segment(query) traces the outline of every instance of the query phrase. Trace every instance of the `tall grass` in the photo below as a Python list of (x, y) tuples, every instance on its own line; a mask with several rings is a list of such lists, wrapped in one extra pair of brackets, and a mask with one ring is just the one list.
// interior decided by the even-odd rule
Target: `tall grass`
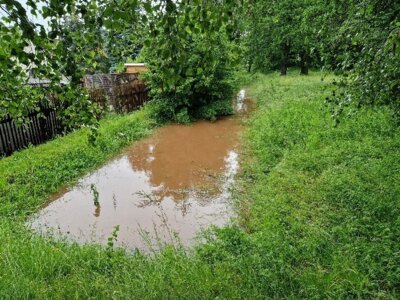
[(330, 76), (321, 82), (321, 74), (315, 73), (308, 77), (300, 77), (292, 73), (284, 79), (275, 75), (255, 75), (249, 88), (259, 107), (249, 125), (247, 137), (249, 158), (243, 172), (241, 192), (237, 195), (242, 229), (232, 228), (220, 231), (221, 240), (217, 240), (214, 246), (206, 245), (205, 257), (211, 257), (211, 264), (228, 264), (241, 280), (241, 285), (254, 292), (253, 296), (285, 298), (291, 296), (295, 298), (394, 298), (400, 295), (400, 131), (391, 120), (391, 112), (387, 109), (364, 109), (343, 119), (339, 126), (335, 128), (324, 104), (324, 96), (329, 93)]
[(343, 298), (398, 298), (400, 293), (400, 136), (399, 129), (392, 123), (389, 109), (364, 109), (342, 121), (338, 127), (334, 127), (323, 101), (329, 90), (329, 77), (321, 82), (321, 73), (313, 73), (306, 78), (291, 73), (286, 79), (275, 74), (253, 76), (248, 87), (251, 95), (257, 103), (257, 108), (250, 120), (244, 140), (246, 157), (235, 195), (238, 211), (238, 220), (234, 225), (207, 233), (208, 242), (189, 250), (167, 248), (155, 255), (145, 255), (138, 252), (128, 254), (121, 250), (90, 245), (83, 246), (36, 236), (25, 228), (24, 221), (29, 214), (46, 201), (47, 195), (108, 159), (127, 143), (148, 133), (153, 125), (145, 111), (105, 121), (97, 148), (85, 143), (86, 133), (81, 131), (41, 146), (23, 151), (0, 161), (0, 298), (20, 299), (29, 298), (84, 298), (178, 299)]

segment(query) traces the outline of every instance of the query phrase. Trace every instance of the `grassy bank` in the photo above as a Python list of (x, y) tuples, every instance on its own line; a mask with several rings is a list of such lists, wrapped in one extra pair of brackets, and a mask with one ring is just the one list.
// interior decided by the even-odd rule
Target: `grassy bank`
[(11, 156), (0, 160), (0, 217), (17, 217), (29, 214), (45, 201), (50, 194), (56, 192), (61, 186), (79, 178), (79, 177), (103, 163), (114, 155), (123, 147), (132, 141), (140, 138), (148, 134), (154, 125), (147, 110), (142, 110), (132, 114), (121, 116), (111, 116), (101, 121), (98, 138), (94, 146), (88, 143), (88, 129), (82, 129), (63, 137), (58, 138), (45, 144), (15, 153)]
[(391, 123), (390, 112), (384, 109), (366, 109), (347, 119), (335, 128), (324, 104), (324, 99), (328, 92), (328, 81), (321, 81), (321, 73), (314, 73), (307, 77), (290, 74), (285, 79), (275, 74), (253, 76), (248, 88), (258, 107), (248, 124), (248, 129), (244, 140), (247, 146), (245, 163), (235, 196), (239, 214), (238, 225), (218, 230), (209, 236), (209, 242), (191, 251), (167, 249), (157, 255), (147, 256), (137, 253), (126, 255), (124, 251), (56, 242), (35, 236), (24, 227), (24, 219), (65, 182), (71, 182), (108, 159), (130, 141), (141, 137), (150, 131), (152, 123), (146, 111), (104, 120), (97, 147), (87, 145), (85, 131), (80, 131), (38, 147), (21, 152), (0, 161), (0, 298), (53, 298), (57, 299), (74, 298), (188, 299), (277, 298), (339, 298), (360, 297), (383, 298), (398, 297), (400, 292), (400, 131)]
[[(329, 95), (319, 73), (307, 77), (302, 77), (292, 74), (285, 78), (272, 75), (255, 77), (249, 88), (252, 96), (257, 101), (259, 108), (249, 125), (247, 139), (250, 157), (244, 171), (242, 192), (238, 195), (243, 231), (227, 231), (228, 239), (223, 245), (230, 249), (222, 261), (231, 266), (242, 280), (242, 284), (258, 295), (282, 298), (290, 296), (297, 298), (398, 298), (400, 289), (400, 131), (392, 121), (390, 111), (383, 108), (364, 109), (343, 119), (339, 126), (335, 128), (324, 103), (324, 94)], [(232, 241), (241, 247), (229, 248)], [(218, 253), (222, 247), (216, 246)]]

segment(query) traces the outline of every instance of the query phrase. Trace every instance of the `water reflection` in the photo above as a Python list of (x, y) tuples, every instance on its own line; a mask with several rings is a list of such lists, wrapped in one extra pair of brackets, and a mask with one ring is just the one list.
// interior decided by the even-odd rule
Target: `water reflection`
[(171, 197), (176, 203), (188, 197), (189, 192), (200, 192), (214, 195), (219, 192), (220, 177), (229, 163), (225, 159), (229, 152), (236, 146), (239, 127), (237, 120), (230, 118), (226, 118), (215, 123), (199, 122), (191, 126), (173, 125), (161, 129), (154, 138), (137, 144), (125, 153), (133, 170), (137, 172), (144, 172), (148, 177), (148, 184), (152, 186), (153, 201), (146, 201), (151, 202), (161, 201), (166, 197)]

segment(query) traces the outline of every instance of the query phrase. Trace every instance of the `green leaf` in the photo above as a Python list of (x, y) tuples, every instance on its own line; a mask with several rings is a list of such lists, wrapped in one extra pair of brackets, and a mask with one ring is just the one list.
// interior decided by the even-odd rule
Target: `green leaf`
[(152, 9), (151, 2), (149, 1), (147, 1), (143, 3), (144, 9), (145, 7), (145, 11), (149, 14), (152, 13)]
[(193, 69), (189, 68), (191, 69), (187, 69), (186, 71), (186, 75), (189, 76), (193, 76), (194, 74)]

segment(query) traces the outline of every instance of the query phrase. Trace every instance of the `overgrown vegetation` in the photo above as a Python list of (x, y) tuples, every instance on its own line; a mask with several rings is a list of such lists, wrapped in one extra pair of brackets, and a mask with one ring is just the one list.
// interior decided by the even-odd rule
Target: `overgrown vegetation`
[(248, 88), (258, 107), (248, 123), (249, 128), (245, 137), (247, 158), (236, 195), (239, 216), (237, 225), (214, 231), (208, 235), (208, 242), (191, 251), (169, 248), (152, 255), (144, 255), (137, 252), (128, 254), (111, 246), (105, 249), (92, 245), (83, 246), (36, 236), (27, 230), (24, 224), (27, 216), (46, 200), (46, 195), (57, 190), (61, 184), (79, 177), (86, 170), (91, 169), (129, 141), (145, 134), (150, 126), (146, 110), (104, 121), (97, 147), (86, 144), (85, 131), (79, 131), (55, 141), (16, 154), (0, 161), (1, 186), (0, 253), (0, 298), (140, 298), (147, 299), (172, 298), (176, 299), (249, 298), (394, 298), (399, 296), (400, 247), (398, 218), (400, 206), (399, 168), (400, 154), (400, 132), (393, 123), (388, 109), (363, 108), (357, 116), (345, 119), (336, 129), (324, 105), (325, 96), (330, 93), (329, 77), (321, 82), (321, 73), (313, 73), (308, 77), (296, 75), (296, 70), (283, 77), (275, 74), (251, 76)]
[[(168, 0), (156, 2), (148, 0), (132, 1), (95, 1), (89, 0), (57, 1), (51, 0), (39, 6), (33, 0), (22, 4), (18, 0), (0, 1), (0, 36), (1, 40), (0, 67), (3, 71), (0, 75), (0, 119), (9, 114), (23, 123), (28, 110), (39, 109), (40, 103), (50, 95), (69, 109), (62, 117), (62, 121), (68, 123), (69, 127), (78, 128), (83, 125), (96, 129), (99, 113), (97, 105), (89, 101), (87, 92), (80, 86), (83, 75), (112, 70), (120, 70), (122, 63), (140, 58), (149, 64), (151, 76), (148, 77), (148, 83), (155, 99), (161, 102), (158, 118), (186, 122), (196, 117), (215, 119), (217, 115), (231, 113), (228, 109), (233, 87), (231, 80), (232, 65), (231, 40), (228, 33), (234, 25), (231, 21), (233, 3), (229, 1), (176, 1)], [(45, 89), (25, 87), (30, 78), (47, 81)], [(30, 21), (29, 13), (43, 19), (47, 25)]]
[(257, 101), (259, 109), (253, 117), (247, 137), (250, 158), (243, 174), (244, 189), (238, 194), (242, 229), (232, 228), (221, 230), (219, 240), (202, 248), (204, 258), (217, 267), (226, 266), (239, 278), (237, 283), (247, 287), (243, 296), (282, 298), (395, 298), (399, 297), (400, 245), (398, 216), (400, 208), (400, 187), (397, 183), (400, 179), (400, 133), (392, 119), (390, 108), (375, 109), (367, 108), (361, 109), (357, 115), (344, 119), (336, 129), (324, 105), (324, 95), (329, 94), (331, 87), (325, 83), (333, 79), (329, 75), (323, 83), (320, 74), (313, 74), (308, 78), (293, 75), (299, 71), (295, 70), (286, 78), (279, 78), (278, 74), (254, 76), (250, 88), (252, 97)]
[[(96, 127), (100, 109), (89, 101), (86, 91), (80, 87), (81, 78), (87, 72), (120, 68), (118, 60), (144, 59), (151, 66), (147, 77), (154, 99), (145, 109), (126, 116), (110, 116), (103, 120), (93, 145), (87, 142), (88, 128), (82, 128), (71, 134), (40, 146), (22, 151), (0, 161), (0, 298), (136, 298), (140, 299), (283, 298), (385, 298), (400, 298), (400, 139), (399, 116), (400, 74), (400, 2), (389, 0), (214, 1), (134, 0), (130, 1), (50, 0), (40, 7), (33, 1), (0, 1), (0, 118), (10, 113), (21, 125), (28, 111), (38, 109), (40, 100), (50, 95), (65, 104), (64, 121), (71, 128)], [(208, 231), (205, 243), (188, 250), (171, 246), (151, 255), (114, 248), (119, 228), (115, 228), (106, 248), (94, 245), (79, 245), (36, 235), (27, 229), (24, 222), (55, 192), (105, 161), (130, 142), (147, 134), (156, 123), (172, 120), (187, 123), (197, 118), (211, 119), (231, 113), (230, 99), (235, 86), (233, 73), (242, 67), (254, 72), (245, 76), (251, 96), (257, 103), (257, 109), (248, 123), (248, 131), (244, 138), (246, 158), (234, 197), (239, 216), (232, 226)], [(33, 89), (26, 86), (28, 75), (52, 81), (47, 87)], [(49, 23), (47, 27), (30, 21), (27, 12), (42, 15)], [(336, 73), (335, 78), (331, 73), (308, 72), (321, 67)], [(99, 206), (97, 190), (92, 186), (94, 204)], [(244, 66), (234, 66), (241, 59)]]
[(158, 118), (165, 120), (172, 120), (184, 123), (188, 123), (195, 118), (203, 118), (215, 120), (218, 115), (233, 114), (231, 103), (234, 88), (233, 84), (234, 46), (227, 33), (229, 27), (225, 4), (217, 2), (206, 1), (201, 5), (194, 5), (190, 1), (177, 3), (166, 1), (156, 14), (152, 15), (148, 25), (150, 33), (146, 41), (144, 50), (142, 54), (145, 60), (149, 65), (149, 71), (146, 77), (151, 89), (153, 97), (159, 106)]
[(389, 106), (397, 117), (399, 113), (400, 85), (398, 80), (400, 73), (398, 66), (400, 62), (400, 5), (398, 1), (384, 0), (371, 0), (351, 1), (341, 0), (319, 1), (299, 0), (293, 1), (245, 1), (247, 18), (242, 19), (243, 30), (248, 33), (244, 36), (244, 58), (249, 70), (266, 71), (280, 69), (281, 75), (285, 75), (288, 67), (297, 66), (301, 68), (301, 74), (307, 75), (309, 67), (324, 67), (341, 75), (337, 81), (338, 87), (329, 98), (332, 116), (339, 122), (341, 116), (348, 112), (348, 107), (354, 111), (363, 106)]

